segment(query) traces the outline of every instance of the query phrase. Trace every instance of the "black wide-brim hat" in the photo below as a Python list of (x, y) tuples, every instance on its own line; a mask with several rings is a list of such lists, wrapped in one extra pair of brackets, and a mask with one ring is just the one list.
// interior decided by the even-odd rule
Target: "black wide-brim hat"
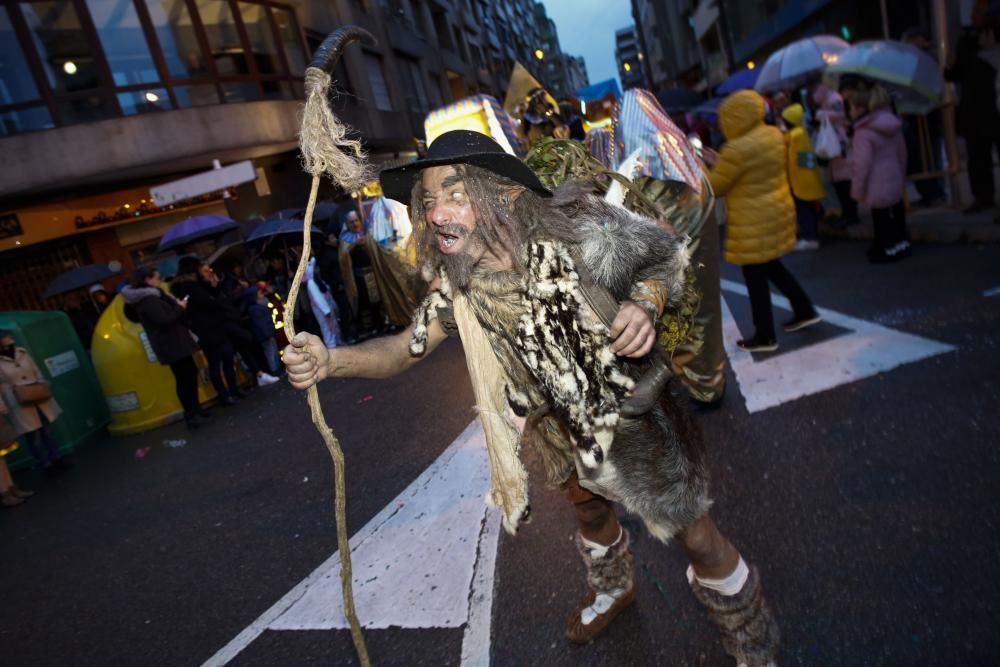
[(409, 204), (413, 186), (422, 170), (431, 167), (458, 164), (473, 165), (523, 185), (543, 197), (551, 197), (552, 194), (522, 160), (506, 152), (498, 143), (488, 136), (478, 132), (467, 130), (452, 130), (437, 137), (428, 148), (427, 157), (402, 166), (383, 171), (380, 175), (381, 186), (385, 197)]

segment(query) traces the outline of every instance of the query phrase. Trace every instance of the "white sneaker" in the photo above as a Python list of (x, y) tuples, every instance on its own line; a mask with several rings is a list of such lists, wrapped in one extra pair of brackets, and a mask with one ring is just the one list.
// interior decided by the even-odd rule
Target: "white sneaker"
[(795, 244), (792, 251), (808, 251), (817, 250), (819, 247), (819, 242), (815, 240), (799, 239)]
[(258, 386), (267, 386), (275, 383), (280, 381), (280, 378), (271, 375), (262, 371), (257, 373), (257, 380)]

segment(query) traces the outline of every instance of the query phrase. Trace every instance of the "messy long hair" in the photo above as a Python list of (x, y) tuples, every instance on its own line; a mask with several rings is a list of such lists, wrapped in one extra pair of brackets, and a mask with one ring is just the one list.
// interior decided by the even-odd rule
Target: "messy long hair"
[[(521, 184), (482, 168), (465, 164), (457, 164), (453, 167), (461, 177), (476, 220), (474, 238), (494, 253), (505, 251), (510, 254), (514, 270), (522, 271), (526, 245), (537, 238), (542, 237), (569, 242), (576, 240), (574, 224), (559, 208), (553, 199), (542, 196)], [(415, 239), (418, 265), (427, 279), (436, 274), (444, 259), (439, 250), (434, 228), (426, 222), (421, 179), (418, 177), (412, 190), (410, 210)]]

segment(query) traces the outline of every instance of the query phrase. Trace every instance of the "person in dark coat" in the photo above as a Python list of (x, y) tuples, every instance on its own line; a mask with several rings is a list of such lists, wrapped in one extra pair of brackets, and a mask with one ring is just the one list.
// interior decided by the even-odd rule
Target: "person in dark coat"
[(209, 285), (215, 284), (214, 289), (219, 303), (226, 318), (226, 332), (235, 353), (239, 355), (250, 374), (256, 377), (257, 386), (265, 386), (277, 382), (278, 378), (267, 372), (271, 365), (258, 343), (251, 330), (251, 324), (242, 293), (250, 286), (242, 276), (242, 269), (238, 263), (230, 262), (217, 265), (220, 271), (216, 271), (216, 267), (200, 269)]
[(185, 420), (189, 428), (196, 428), (202, 425), (209, 414), (201, 409), (198, 397), (198, 371), (193, 356), (198, 350), (197, 344), (184, 322), (185, 313), (188, 306), (186, 301), (172, 297), (161, 290), (159, 272), (154, 269), (138, 269), (133, 275), (130, 284), (121, 290), (126, 304), (126, 316), (142, 325), (158, 361), (170, 368), (175, 378), (177, 395), (184, 411)]
[(980, 56), (980, 51), (994, 47), (997, 42), (992, 27), (981, 29), (969, 29), (959, 40), (955, 63), (945, 71), (946, 78), (960, 85), (960, 101), (957, 113), (957, 129), (965, 138), (968, 157), (967, 168), (969, 181), (974, 200), (964, 213), (972, 214), (995, 206), (994, 191), (993, 158), (995, 148), (1000, 149), (1000, 112), (997, 107), (995, 82), (998, 70)]
[(210, 267), (194, 257), (183, 257), (178, 264), (178, 274), (171, 285), (170, 291), (177, 299), (187, 299), (187, 320), (207, 358), (209, 376), (223, 406), (233, 405), (241, 394), (235, 377), (234, 350), (227, 332), (227, 317), (215, 286), (212, 282), (213, 275)]

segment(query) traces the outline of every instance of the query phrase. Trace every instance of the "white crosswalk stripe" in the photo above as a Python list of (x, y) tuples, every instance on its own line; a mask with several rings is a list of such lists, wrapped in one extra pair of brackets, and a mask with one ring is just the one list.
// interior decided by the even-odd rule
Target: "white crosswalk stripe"
[[(476, 419), (441, 456), (350, 540), (352, 556), (355, 605), (362, 625), (367, 628), (465, 628), (461, 665), (484, 667), (489, 664), (489, 642), (494, 568), (500, 522), (498, 512), (487, 510), (484, 500), (490, 482), (483, 430)], [(349, 627), (342, 610), (339, 553), (333, 555), (206, 663), (205, 667), (225, 665), (266, 630), (329, 630)]]
[[(887, 371), (902, 365), (954, 350), (953, 346), (893, 329), (823, 308), (817, 308), (824, 321), (851, 332), (806, 347), (756, 360), (752, 354), (737, 347), (736, 343), (742, 336), (724, 295), (722, 302), (723, 332), (725, 348), (749, 413), (754, 413)], [(747, 296), (746, 286), (724, 278), (721, 282), (722, 291), (732, 294)], [(788, 299), (772, 293), (772, 304), (790, 310)]]

